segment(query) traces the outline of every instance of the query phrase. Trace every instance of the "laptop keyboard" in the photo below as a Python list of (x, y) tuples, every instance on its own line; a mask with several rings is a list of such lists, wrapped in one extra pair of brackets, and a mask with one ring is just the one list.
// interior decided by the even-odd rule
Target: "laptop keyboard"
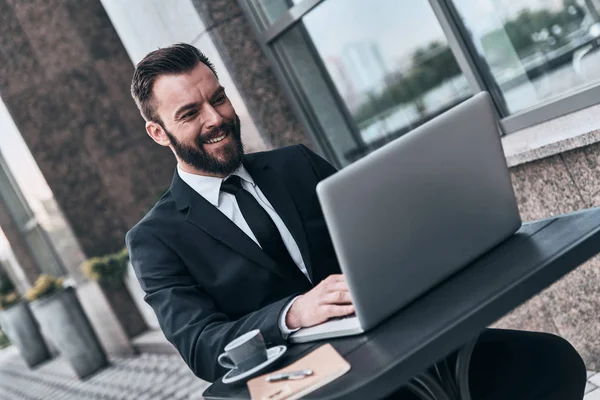
[(327, 320), (326, 322), (334, 321), (343, 320), (356, 317), (356, 315), (355, 313), (340, 317), (334, 317)]
[(355, 314), (345, 316), (332, 318), (321, 324), (311, 327), (301, 329), (291, 335), (291, 343), (297, 343), (336, 337), (345, 336), (348, 334), (355, 334), (363, 332), (358, 319)]

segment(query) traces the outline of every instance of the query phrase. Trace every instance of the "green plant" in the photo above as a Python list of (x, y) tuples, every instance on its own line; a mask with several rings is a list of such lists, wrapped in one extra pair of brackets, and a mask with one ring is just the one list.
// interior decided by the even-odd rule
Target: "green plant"
[(13, 291), (5, 294), (0, 294), (0, 310), (3, 310), (20, 301), (20, 297), (17, 292)]
[(10, 342), (2, 330), (0, 328), (0, 349), (1, 349), (10, 345)]
[(82, 264), (82, 269), (85, 275), (91, 279), (101, 282), (114, 283), (122, 283), (126, 275), (128, 267), (129, 255), (127, 249), (125, 248), (119, 252), (100, 257), (91, 258)]
[(2, 265), (0, 263), (0, 295), (5, 295), (10, 293), (14, 291), (16, 289), (15, 288), (12, 282), (6, 273)]
[(39, 299), (43, 297), (48, 296), (62, 290), (64, 282), (62, 278), (59, 278), (44, 274), (39, 276), (35, 283), (33, 287), (26, 292), (25, 297), (27, 300), (32, 301)]
[(20, 301), (21, 299), (20, 295), (17, 293), (15, 288), (12, 282), (8, 276), (4, 268), (0, 263), (0, 310), (3, 310)]

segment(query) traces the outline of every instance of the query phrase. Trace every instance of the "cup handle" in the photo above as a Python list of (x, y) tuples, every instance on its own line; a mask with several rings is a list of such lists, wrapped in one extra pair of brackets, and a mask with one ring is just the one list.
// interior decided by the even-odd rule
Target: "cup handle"
[(228, 353), (223, 353), (219, 355), (217, 360), (220, 365), (226, 368), (232, 369), (236, 368), (236, 366), (231, 360), (227, 354)]

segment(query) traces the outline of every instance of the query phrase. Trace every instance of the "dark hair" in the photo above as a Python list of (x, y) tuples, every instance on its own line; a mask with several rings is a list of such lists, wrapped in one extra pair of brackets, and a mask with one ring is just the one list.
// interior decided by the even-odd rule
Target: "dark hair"
[(153, 85), (157, 78), (163, 75), (174, 74), (179, 74), (191, 71), (200, 63), (205, 64), (217, 76), (214, 66), (202, 52), (195, 47), (191, 45), (183, 43), (179, 43), (153, 51), (146, 55), (136, 66), (133, 76), (131, 87), (131, 94), (136, 103), (141, 114), (146, 121), (151, 121), (163, 124), (156, 112), (153, 100)]

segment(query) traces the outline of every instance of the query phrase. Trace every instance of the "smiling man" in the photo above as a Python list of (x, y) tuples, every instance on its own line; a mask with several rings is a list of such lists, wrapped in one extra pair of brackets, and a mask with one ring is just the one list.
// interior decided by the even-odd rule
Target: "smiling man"
[[(134, 270), (165, 335), (196, 375), (212, 382), (226, 372), (216, 361), (228, 342), (253, 329), (260, 329), (268, 345), (284, 344), (291, 331), (354, 312), (348, 288), (339, 267), (316, 194), (316, 184), (336, 171), (331, 165), (302, 145), (245, 155), (241, 139), (240, 122), (210, 61), (192, 45), (178, 44), (149, 53), (136, 67), (131, 88), (132, 95), (146, 122), (146, 132), (157, 144), (170, 148), (178, 162), (170, 188), (144, 218), (128, 232), (126, 240)], [(511, 399), (582, 399), (585, 383), (585, 368), (580, 357), (567, 341), (552, 335), (489, 329), (480, 336), (471, 361), (471, 390), (474, 400)], [(416, 397), (402, 389), (393, 398), (407, 400)]]
[(226, 371), (215, 362), (227, 343), (245, 332), (259, 328), (269, 344), (282, 344), (293, 329), (316, 325), (330, 318), (349, 314), (354, 311), (348, 290), (335, 256), (315, 191), (318, 182), (336, 171), (331, 165), (301, 144), (269, 152), (244, 155), (240, 131), (240, 121), (211, 63), (193, 46), (179, 44), (152, 52), (137, 65), (132, 82), (132, 94), (146, 122), (146, 131), (155, 142), (171, 149), (178, 163), (170, 189), (155, 206), (127, 235), (127, 242), (135, 272), (146, 294), (146, 301), (154, 308), (163, 331), (195, 373), (206, 380), (213, 381)]

